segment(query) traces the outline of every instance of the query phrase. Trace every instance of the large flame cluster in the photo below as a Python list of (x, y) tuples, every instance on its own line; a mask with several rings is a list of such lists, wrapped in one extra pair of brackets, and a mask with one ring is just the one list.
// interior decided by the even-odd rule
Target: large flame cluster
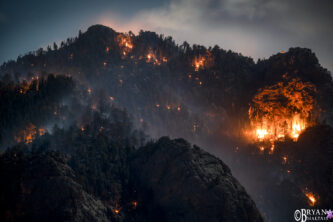
[(314, 97), (316, 90), (315, 86), (308, 82), (304, 82), (296, 78), (284, 78), (284, 80), (273, 85), (260, 89), (252, 100), (249, 110), (249, 114), (252, 136), (254, 136), (256, 140), (263, 141), (269, 141), (273, 142), (277, 140), (283, 140), (287, 137), (297, 140), (301, 132), (306, 128), (313, 123), (313, 112), (315, 101)]

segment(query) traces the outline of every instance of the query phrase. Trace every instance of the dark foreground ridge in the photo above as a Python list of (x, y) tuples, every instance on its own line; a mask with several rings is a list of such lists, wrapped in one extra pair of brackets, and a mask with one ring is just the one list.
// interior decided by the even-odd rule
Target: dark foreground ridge
[[(229, 169), (222, 161), (197, 147), (192, 147), (189, 143), (182, 139), (171, 140), (165, 137), (154, 143), (150, 143), (144, 147), (132, 152), (131, 158), (121, 160), (116, 162), (124, 164), (117, 169), (127, 169), (126, 165), (129, 164), (131, 169), (127, 178), (121, 178), (124, 182), (118, 185), (133, 189), (133, 194), (118, 197), (123, 202), (132, 203), (127, 206), (112, 206), (106, 201), (102, 201), (96, 196), (88, 192), (79, 182), (77, 172), (71, 168), (69, 163), (73, 157), (52, 151), (32, 153), (24, 153), (16, 149), (7, 150), (0, 158), (0, 177), (3, 178), (0, 183), (0, 221), (7, 221), (158, 221), (263, 221), (254, 203), (244, 189), (232, 175)], [(115, 181), (103, 180), (99, 182), (111, 183)], [(116, 174), (120, 172), (110, 172)], [(126, 181), (130, 181), (128, 185)]]
[(153, 202), (160, 206), (166, 221), (263, 221), (254, 203), (245, 190), (232, 175), (229, 168), (219, 159), (204, 151), (195, 145), (192, 149), (188, 142), (182, 139), (171, 140), (165, 137), (160, 139), (157, 143), (149, 145), (139, 150), (136, 154), (132, 165), (138, 182), (143, 189), (154, 194)]

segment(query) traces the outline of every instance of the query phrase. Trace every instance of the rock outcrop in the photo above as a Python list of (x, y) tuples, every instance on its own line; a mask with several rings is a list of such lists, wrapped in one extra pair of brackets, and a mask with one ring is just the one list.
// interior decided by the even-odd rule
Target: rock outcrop
[(82, 221), (108, 221), (107, 214), (107, 210), (103, 204), (94, 197), (83, 190), (81, 185), (75, 182), (75, 176), (73, 171), (66, 163), (66, 156), (57, 153), (37, 154), (31, 154), (27, 155), (22, 153), (8, 152), (1, 156), (0, 161), (0, 221)]
[(140, 149), (136, 154), (132, 163), (132, 169), (136, 176), (136, 180), (139, 193), (152, 197), (151, 201), (159, 213), (159, 221), (189, 221), (193, 222), (198, 221), (240, 221), (244, 222), (249, 221), (263, 221), (254, 203), (245, 190), (232, 175), (229, 168), (220, 160), (196, 146), (192, 147), (185, 140), (181, 139), (171, 140), (167, 138), (161, 138), (157, 143), (148, 145)]
[[(151, 143), (136, 150), (131, 150), (131, 157), (114, 162), (118, 167), (114, 169), (126, 169), (120, 165), (129, 165), (129, 174), (123, 173), (122, 183), (116, 186), (121, 186), (123, 191), (116, 201), (118, 206), (114, 206), (113, 201), (103, 199), (97, 192), (92, 192), (79, 182), (87, 175), (75, 170), (75, 166), (70, 167), (70, 160), (73, 156), (51, 151), (33, 152), (15, 148), (9, 150), (0, 156), (0, 221), (139, 221), (152, 221), (169, 222), (185, 221), (197, 222), (224, 221), (259, 222), (263, 220), (253, 201), (236, 179), (232, 175), (229, 168), (222, 161), (197, 147), (192, 147), (189, 143), (182, 139), (171, 140), (167, 137), (163, 137), (155, 143)], [(112, 187), (113, 181), (105, 178), (99, 178), (98, 182), (105, 183), (105, 187)], [(107, 157), (103, 161), (113, 161), (112, 157)], [(98, 187), (92, 181), (89, 188)], [(100, 193), (105, 193), (109, 190), (101, 190)], [(95, 157), (88, 156), (91, 160)]]

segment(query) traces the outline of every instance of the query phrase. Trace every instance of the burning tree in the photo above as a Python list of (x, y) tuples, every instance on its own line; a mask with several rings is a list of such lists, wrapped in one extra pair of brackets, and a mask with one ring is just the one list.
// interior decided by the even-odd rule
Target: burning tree
[(312, 83), (304, 82), (297, 78), (288, 78), (284, 75), (284, 80), (273, 85), (265, 87), (259, 90), (252, 100), (248, 111), (251, 127), (257, 140), (262, 141), (267, 140), (272, 142), (281, 139), (279, 140), (289, 137), (296, 140), (302, 131), (314, 122), (313, 112), (315, 101), (314, 96), (316, 92), (316, 88)]
[(193, 64), (195, 71), (199, 71), (201, 69), (206, 68), (204, 67), (212, 65), (213, 61), (213, 57), (211, 52), (208, 50), (207, 50), (205, 55), (199, 55), (194, 58), (192, 66)]
[(123, 56), (127, 55), (133, 48), (133, 45), (131, 37), (129, 34), (120, 34), (117, 36), (117, 40), (119, 44), (119, 46), (122, 50), (122, 52)]

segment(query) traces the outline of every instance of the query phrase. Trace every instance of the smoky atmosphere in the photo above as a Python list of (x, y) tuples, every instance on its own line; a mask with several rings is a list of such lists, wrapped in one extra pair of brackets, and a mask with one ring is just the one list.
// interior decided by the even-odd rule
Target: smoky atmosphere
[(331, 72), (333, 68), (333, 1), (329, 0), (207, 0), (113, 1), (107, 0), (32, 1), (1, 0), (0, 8), (0, 221), (106, 221), (129, 222), (149, 221), (174, 222), (250, 222), (329, 221), (333, 219), (333, 85)]

